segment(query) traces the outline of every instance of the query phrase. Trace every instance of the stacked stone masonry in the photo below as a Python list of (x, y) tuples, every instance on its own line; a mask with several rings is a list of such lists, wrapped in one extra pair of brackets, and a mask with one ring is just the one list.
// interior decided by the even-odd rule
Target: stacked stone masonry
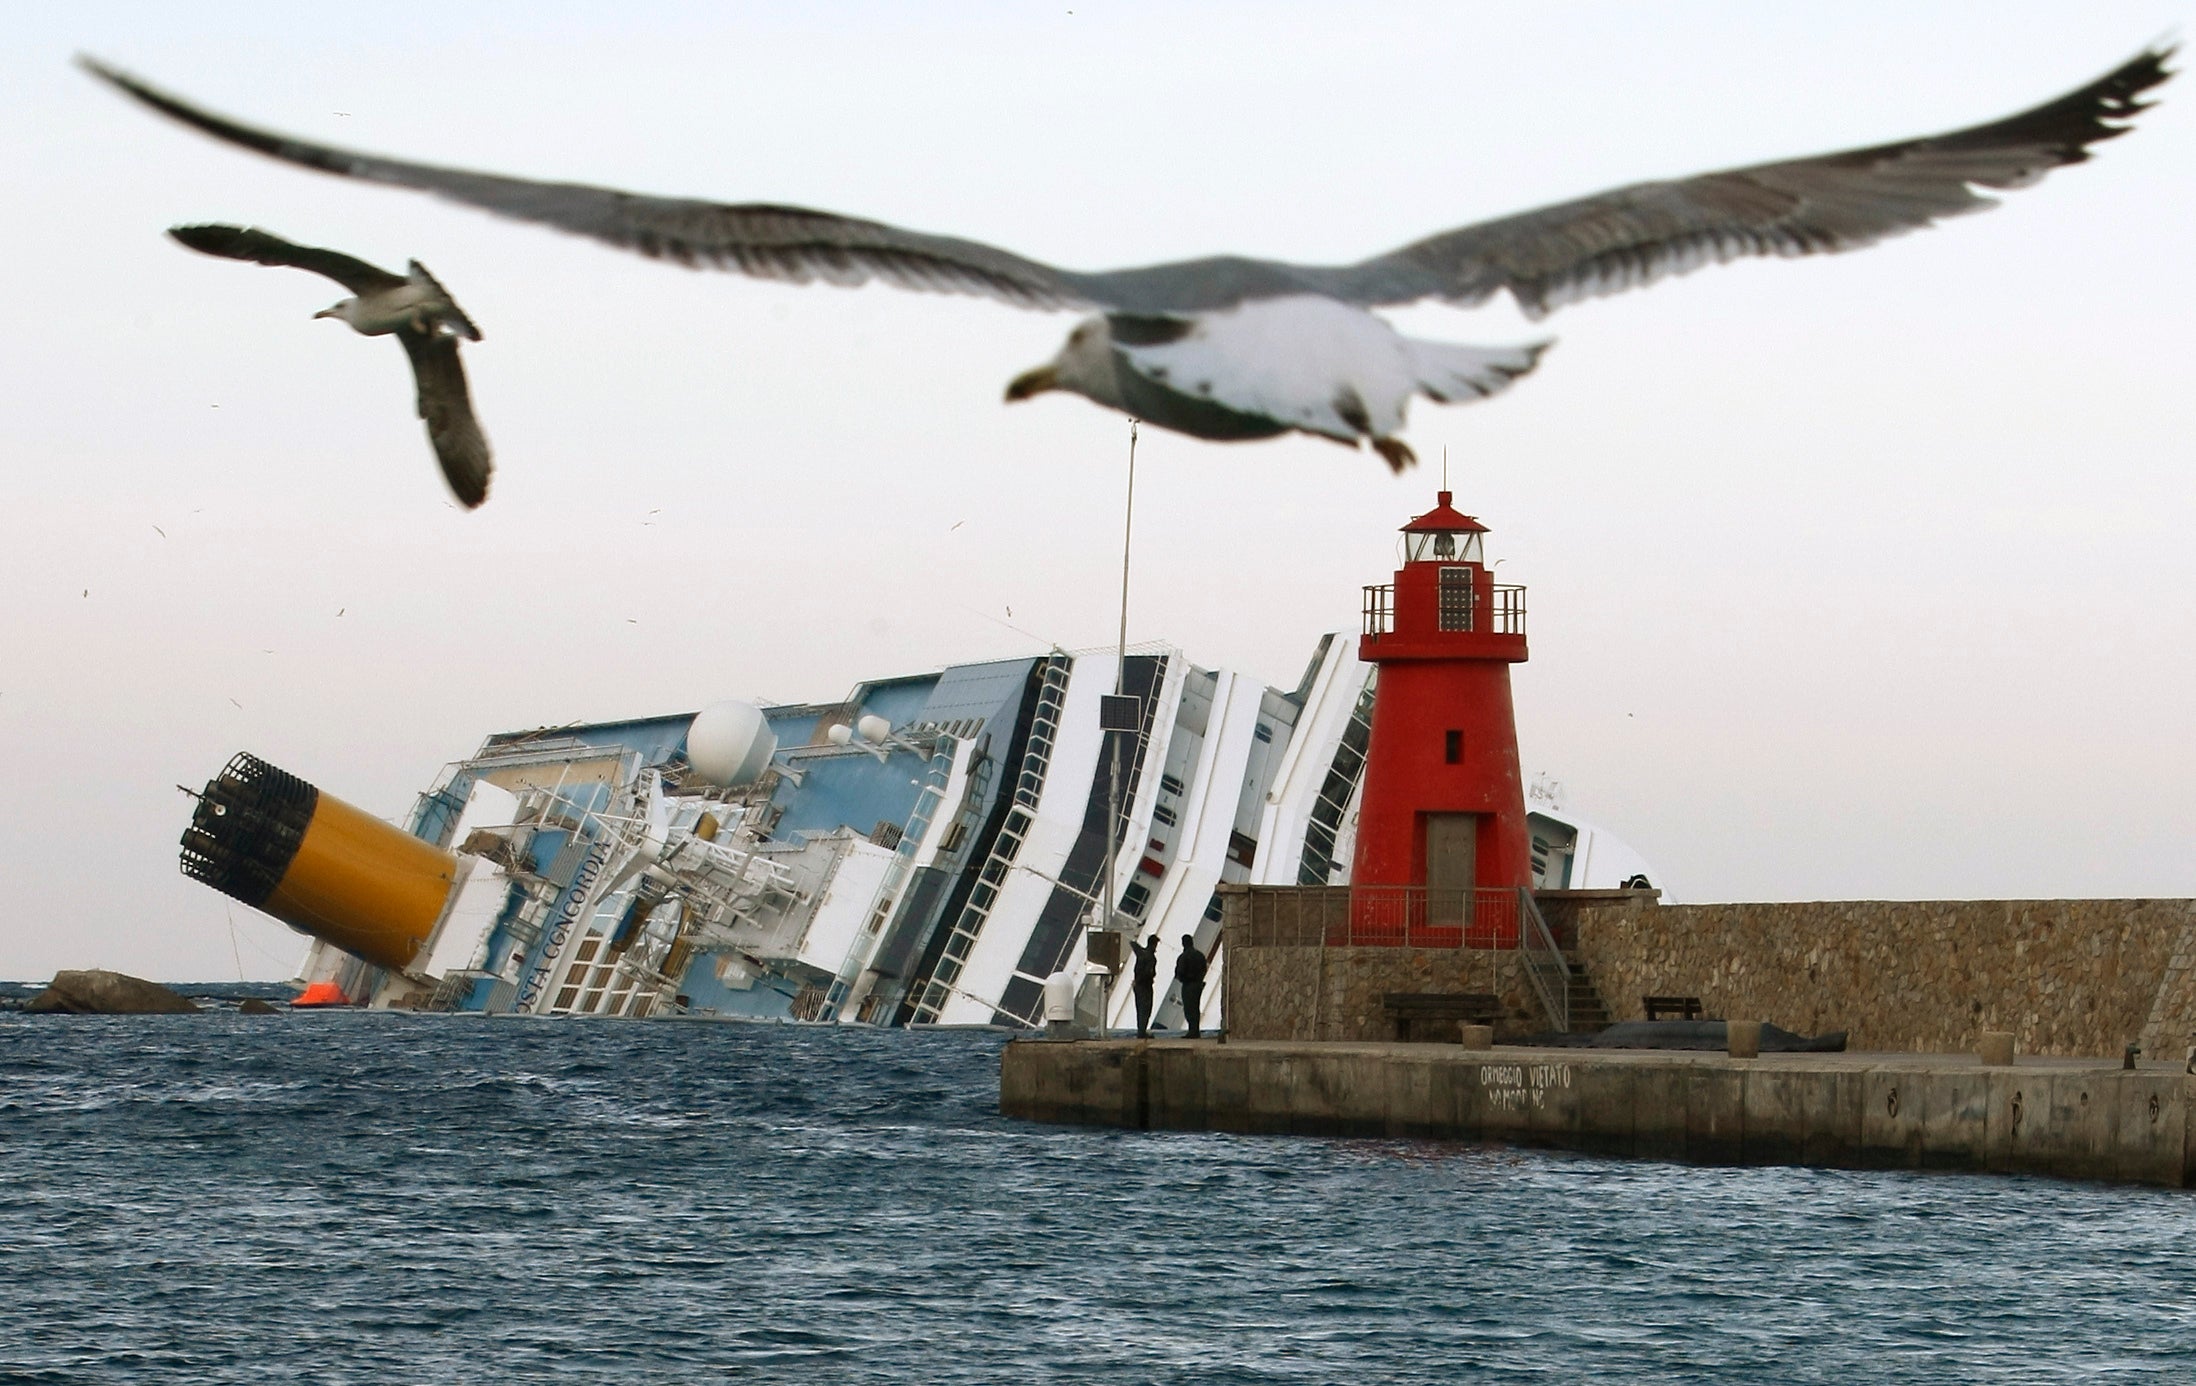
[[(1382, 1040), (1393, 1037), (1393, 1024), (1382, 1007), (1382, 998), (1389, 993), (1490, 993), (1500, 997), (1511, 1018), (1497, 1033), (1523, 1033), (1547, 1028), (1534, 1016), (1513, 954), (1486, 950), (1386, 947), (1328, 948), (1297, 946), (1248, 946), (1231, 951), (1225, 976), (1227, 1025), (1231, 1034), (1244, 1038), (1306, 1041)], [(1451, 1021), (1439, 1038), (1455, 1041), (1458, 1027)]]
[(2196, 978), (2189, 969), (2196, 903), (2184, 900), (2063, 900), (2059, 901), (1839, 902), (1618, 907), (1579, 911), (1576, 950), (1616, 1019), (1641, 1019), (1643, 995), (1698, 995), (1710, 1016), (1766, 1020), (1806, 1034), (1845, 1029), (1855, 1051), (1971, 1052), (1983, 1030), (2011, 1030), (2020, 1052), (2044, 1055), (2117, 1055), (2132, 1041), (2156, 1058), (2182, 1057), (2196, 1023)]
[[(1852, 1050), (1971, 1053), (1984, 1030), (2010, 1030), (2026, 1054), (2116, 1056), (2133, 1041), (2152, 1059), (2181, 1059), (2196, 1040), (2196, 902), (2181, 900), (1846, 902), (1661, 905), (1644, 896), (1609, 896), (1545, 910), (1558, 937), (1584, 965), (1614, 1020), (1642, 1020), (1644, 995), (1698, 995), (1710, 1017), (1763, 1020), (1803, 1033), (1845, 1030)], [(1228, 1027), (1242, 1039), (1372, 1041), (1393, 1033), (1379, 1003), (1386, 992), (1478, 991), (1500, 994), (1513, 1015), (1501, 1039), (1542, 1028), (1511, 954), (1477, 950), (1280, 946), (1230, 927), (1226, 975)]]

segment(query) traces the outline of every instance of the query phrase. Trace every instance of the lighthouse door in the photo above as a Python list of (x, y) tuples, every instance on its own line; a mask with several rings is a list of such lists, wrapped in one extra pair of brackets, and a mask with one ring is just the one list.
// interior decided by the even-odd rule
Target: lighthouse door
[(1470, 813), (1429, 813), (1425, 821), (1425, 882), (1427, 889), (1427, 923), (1446, 926), (1469, 925), (1472, 910), (1473, 892), (1476, 882), (1476, 851), (1479, 815)]

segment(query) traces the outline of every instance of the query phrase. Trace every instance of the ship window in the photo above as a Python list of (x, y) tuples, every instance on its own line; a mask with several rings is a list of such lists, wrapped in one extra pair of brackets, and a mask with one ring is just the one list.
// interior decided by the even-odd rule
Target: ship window
[(1438, 630), (1470, 632), (1473, 628), (1473, 569), (1465, 566), (1442, 567), (1439, 573), (1438, 594)]
[(1155, 805), (1152, 815), (1154, 821), (1165, 826), (1175, 826), (1178, 822), (1178, 816), (1170, 809), (1162, 805)]
[(1184, 795), (1185, 785), (1180, 779), (1170, 774), (1164, 774), (1161, 780), (1161, 787), (1164, 792), (1178, 796)]
[(1134, 883), (1124, 890), (1118, 902), (1120, 912), (1139, 917), (1149, 902), (1150, 892), (1142, 883)]
[(1273, 732), (1270, 726), (1261, 721), (1254, 725), (1254, 736), (1257, 741), (1270, 743), (1273, 737)]
[(1461, 763), (1463, 756), (1463, 732), (1457, 729), (1449, 729), (1444, 734), (1444, 756), (1445, 762), (1452, 765)]

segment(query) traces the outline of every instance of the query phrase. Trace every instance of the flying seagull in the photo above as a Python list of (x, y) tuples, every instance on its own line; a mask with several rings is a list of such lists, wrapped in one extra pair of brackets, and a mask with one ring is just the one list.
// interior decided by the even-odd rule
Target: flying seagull
[(339, 319), (363, 335), (394, 335), (407, 351), (415, 377), (418, 410), (450, 489), (467, 508), (478, 507), (486, 498), (491, 470), (490, 450), (473, 412), (458, 349), (458, 339), (480, 341), (482, 334), (437, 280), (416, 260), (410, 262), (408, 275), (400, 276), (339, 252), (294, 244), (261, 229), (212, 224), (173, 227), (168, 233), (178, 242), (202, 253), (261, 264), (302, 268), (337, 281), (352, 294), (312, 316)]
[(1432, 300), (1469, 307), (1506, 291), (1528, 316), (1736, 258), (1844, 252), (1996, 203), (1980, 189), (2016, 189), (2089, 156), (2090, 146), (2123, 133), (2146, 103), (2136, 98), (2169, 77), (2170, 46), (2150, 49), (2086, 86), (2018, 115), (1941, 135), (1630, 186), (1436, 234), (1350, 265), (1303, 265), (1233, 255), (1105, 271), (1066, 270), (985, 244), (799, 207), (652, 196), (401, 161), (296, 139), (207, 112), (86, 57), (85, 67), (147, 105), (218, 138), (306, 168), (416, 190), (685, 265), (730, 269), (764, 279), (856, 285), (875, 279), (911, 289), (980, 294), (1032, 309), (1093, 309), (1052, 361), (1016, 377), (1005, 392), (1010, 402), (1058, 388), (1195, 437), (1229, 440), (1302, 432), (1374, 447), (1397, 471), (1415, 460), (1398, 435), (1412, 396), (1464, 403), (1493, 394), (1533, 367), (1544, 344), (1488, 349), (1406, 338), (1370, 310)]

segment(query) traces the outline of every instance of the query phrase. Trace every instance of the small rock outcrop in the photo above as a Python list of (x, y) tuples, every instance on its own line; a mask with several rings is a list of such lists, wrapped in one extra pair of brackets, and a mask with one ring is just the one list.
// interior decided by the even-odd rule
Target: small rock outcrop
[(102, 969), (57, 971), (47, 988), (31, 1000), (25, 1009), (30, 1013), (104, 1015), (179, 1014), (199, 1012), (200, 1008), (188, 999), (157, 983)]
[(243, 999), (236, 1008), (239, 1015), (275, 1015), (283, 1013), (280, 1008), (263, 999), (254, 997)]

